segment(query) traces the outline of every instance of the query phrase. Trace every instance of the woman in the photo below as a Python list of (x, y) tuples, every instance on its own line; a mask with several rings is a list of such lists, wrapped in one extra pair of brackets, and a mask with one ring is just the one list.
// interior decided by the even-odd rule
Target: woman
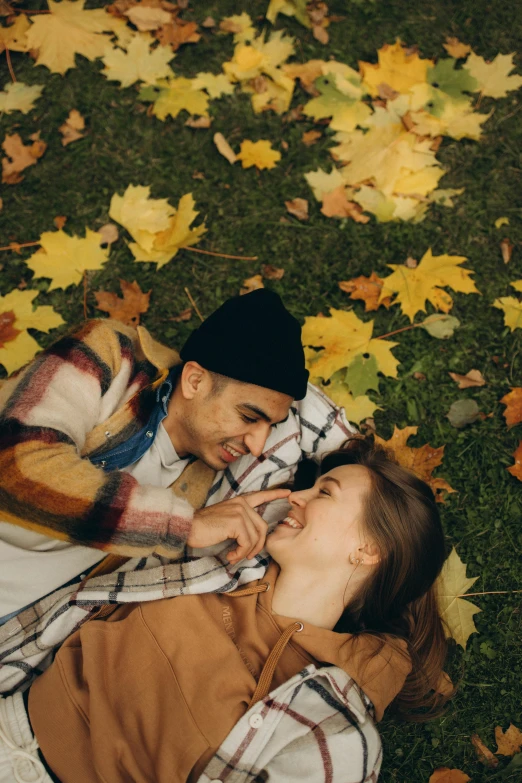
[[(236, 592), (185, 596), (183, 601), (170, 599), (110, 608), (85, 624), (62, 645), (52, 666), (31, 686), (27, 713), (51, 778), (66, 783), (122, 783), (126, 781), (183, 783), (208, 780), (224, 741), (248, 713), (254, 734), (265, 713), (255, 712), (255, 705), (269, 706), (268, 691), (276, 692), (305, 669), (329, 665), (345, 672), (360, 698), (357, 704), (380, 720), (387, 705), (418, 717), (418, 707), (434, 708), (444, 699), (434, 692), (441, 676), (445, 652), (444, 635), (432, 587), (445, 559), (443, 535), (432, 493), (425, 484), (400, 466), (383, 450), (358, 439), (323, 459), (320, 477), (311, 488), (290, 494), (291, 510), (266, 540), (266, 548), (272, 559), (264, 578)], [(365, 716), (358, 729), (365, 749), (365, 777), (350, 776), (350, 766), (360, 762), (350, 755), (349, 732), (337, 732), (343, 759), (343, 780), (375, 779), (380, 765), (380, 744)], [(294, 780), (284, 769), (284, 750), (272, 752), (270, 764), (258, 770), (261, 779)], [(253, 780), (252, 776), (231, 776), (229, 762), (227, 774), (213, 780)], [(310, 769), (306, 780), (323, 780), (320, 770)], [(348, 720), (355, 725), (358, 708), (348, 708)]]

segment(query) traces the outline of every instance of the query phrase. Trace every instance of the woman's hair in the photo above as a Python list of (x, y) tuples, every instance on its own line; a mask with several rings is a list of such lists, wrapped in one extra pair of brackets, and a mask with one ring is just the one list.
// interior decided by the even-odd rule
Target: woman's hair
[(381, 639), (382, 643), (376, 653), (388, 642), (396, 640), (397, 649), (405, 649), (402, 640), (406, 640), (412, 668), (403, 688), (392, 704), (402, 717), (412, 720), (425, 720), (436, 715), (447, 698), (436, 691), (441, 675), (446, 653), (446, 640), (437, 605), (434, 583), (441, 570), (445, 557), (444, 537), (439, 515), (432, 491), (427, 484), (396, 462), (393, 453), (365, 439), (353, 438), (344, 447), (323, 457), (320, 469), (321, 475), (339, 466), (355, 464), (365, 467), (370, 474), (371, 488), (364, 501), (362, 525), (366, 535), (378, 548), (379, 562), (347, 605), (335, 629), (339, 632), (370, 633)]

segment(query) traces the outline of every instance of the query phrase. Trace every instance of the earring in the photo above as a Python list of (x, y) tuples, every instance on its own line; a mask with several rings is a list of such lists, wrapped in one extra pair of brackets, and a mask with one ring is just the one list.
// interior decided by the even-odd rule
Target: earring
[(355, 565), (357, 566), (363, 562), (362, 559), (356, 558), (353, 557), (352, 553), (350, 553), (349, 556), (349, 560), (350, 564)]

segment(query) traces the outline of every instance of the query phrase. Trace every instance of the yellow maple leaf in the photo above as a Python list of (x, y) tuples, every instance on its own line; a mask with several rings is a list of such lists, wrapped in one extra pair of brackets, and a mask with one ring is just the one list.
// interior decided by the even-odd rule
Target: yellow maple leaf
[(514, 54), (504, 55), (498, 54), (492, 62), (488, 63), (481, 57), (472, 52), (469, 56), (464, 67), (477, 81), (479, 88), (483, 95), (495, 98), (505, 97), (509, 91), (516, 90), (522, 86), (522, 76), (516, 74), (508, 75), (515, 67), (513, 60)]
[(188, 193), (181, 197), (177, 210), (169, 220), (168, 227), (163, 231), (158, 232), (154, 237), (151, 250), (146, 250), (140, 245), (133, 243), (129, 245), (136, 261), (151, 262), (157, 263), (157, 269), (161, 268), (177, 254), (178, 250), (196, 244), (206, 230), (205, 223), (191, 229), (190, 225), (199, 213), (194, 208), (195, 204), (192, 194)]
[(157, 234), (168, 229), (170, 224), (170, 219), (175, 215), (176, 211), (169, 203), (167, 199), (150, 199), (150, 187), (129, 185), (122, 196), (115, 193), (112, 197), (109, 210), (109, 216), (126, 229), (140, 247), (145, 251), (153, 249), (153, 245)]
[(348, 312), (330, 308), (331, 318), (307, 316), (302, 332), (302, 345), (322, 349), (319, 353), (313, 354), (307, 351), (307, 365), (313, 377), (319, 377), (327, 380), (338, 370), (348, 366), (357, 355), (368, 353), (374, 355), (380, 371), (386, 376), (397, 377), (398, 361), (390, 351), (397, 343), (372, 337), (373, 321), (362, 322), (352, 310)]
[(215, 74), (208, 72), (199, 72), (192, 81), (192, 85), (193, 89), (201, 90), (205, 89), (211, 98), (215, 99), (219, 98), (223, 95), (231, 95), (234, 91), (234, 86), (225, 73)]
[(466, 578), (466, 565), (462, 563), (454, 547), (445, 562), (442, 570), (436, 582), (436, 588), (440, 614), (445, 626), (446, 636), (452, 638), (465, 649), (467, 641), (470, 635), (477, 632), (473, 618), (475, 614), (482, 610), (460, 596), (464, 595), (476, 581), (478, 577)]
[(43, 85), (27, 85), (21, 82), (7, 84), (3, 92), (0, 92), (0, 112), (9, 113), (13, 111), (19, 111), (25, 115), (34, 108), (34, 103), (40, 96), (43, 90)]
[(281, 153), (271, 147), (270, 141), (266, 140), (260, 140), (256, 142), (249, 140), (245, 140), (241, 142), (240, 151), (237, 155), (237, 159), (241, 161), (243, 168), (247, 168), (255, 166), (259, 169), (272, 169), (281, 158)]
[(80, 54), (90, 60), (101, 57), (107, 48), (111, 46), (110, 37), (103, 32), (113, 29), (112, 18), (103, 9), (83, 10), (85, 0), (62, 0), (58, 2), (48, 0), (49, 14), (32, 17), (33, 23), (27, 33), (28, 48), (38, 50), (36, 65), (44, 65), (54, 73), (64, 74), (69, 69), (75, 67), (75, 55)]
[(383, 279), (383, 288), (381, 294), (381, 299), (395, 292), (396, 296), (393, 304), (399, 304), (404, 314), (412, 321), (418, 310), (425, 311), (426, 298), (432, 303), (435, 308), (446, 312), (451, 308), (452, 302), (448, 294), (440, 290), (439, 286), (447, 286), (458, 292), (465, 293), (480, 293), (476, 288), (474, 281), (470, 277), (474, 270), (463, 269), (459, 265), (466, 261), (466, 257), (446, 255), (434, 256), (429, 248), (415, 269), (411, 269), (404, 265), (387, 265), (394, 270), (391, 275)]
[(254, 39), (256, 32), (252, 20), (248, 13), (242, 12), (241, 14), (233, 15), (222, 19), (219, 26), (221, 31), (234, 34), (234, 43), (240, 43)]
[(14, 24), (4, 27), (0, 27), (0, 53), (7, 48), (11, 51), (24, 52), (28, 50), (27, 38), (26, 34), (31, 25), (25, 14), (21, 14), (15, 18)]
[(240, 82), (249, 81), (265, 73), (273, 78), (274, 71), (282, 65), (294, 51), (293, 38), (284, 35), (284, 31), (275, 31), (267, 40), (263, 34), (259, 35), (248, 44), (238, 44), (235, 48), (232, 60), (223, 63), (223, 70), (231, 80)]
[(126, 52), (118, 48), (113, 48), (107, 51), (103, 59), (105, 67), (102, 73), (107, 79), (121, 82), (122, 88), (128, 87), (138, 81), (142, 81), (146, 84), (153, 85), (159, 80), (174, 75), (168, 64), (175, 56), (170, 48), (159, 46), (155, 49), (150, 49), (153, 42), (152, 37), (146, 34), (136, 34), (128, 45)]
[(9, 374), (18, 369), (30, 361), (41, 348), (37, 342), (26, 330), (30, 328), (46, 332), (65, 323), (60, 314), (54, 311), (53, 306), (34, 306), (33, 301), (40, 292), (32, 290), (22, 290), (15, 289), (4, 296), (0, 296), (0, 362)]
[(513, 296), (511, 296), (496, 298), (492, 306), (502, 310), (504, 314), (504, 324), (509, 327), (511, 331), (513, 331), (518, 328), (522, 328), (522, 303)]
[(57, 288), (66, 288), (70, 285), (80, 283), (84, 271), (101, 269), (108, 259), (109, 249), (100, 247), (100, 234), (87, 228), (85, 238), (70, 236), (61, 230), (54, 232), (44, 232), (41, 236), (39, 242), (42, 247), (27, 260), (27, 266), (35, 272), (35, 277), (44, 277), (51, 278), (51, 283), (48, 290), (53, 290)]
[(443, 46), (451, 57), (453, 57), (457, 59), (461, 58), (465, 58), (471, 51), (471, 46), (467, 44), (462, 43), (455, 37), (447, 37), (445, 42)]
[(335, 168), (329, 173), (319, 168), (315, 171), (308, 172), (304, 175), (315, 196), (318, 201), (322, 201), (325, 194), (329, 193), (345, 184), (340, 170)]
[(209, 98), (207, 94), (201, 90), (194, 88), (193, 80), (181, 77), (168, 80), (162, 80), (157, 83), (162, 89), (158, 97), (154, 102), (152, 110), (155, 116), (164, 121), (169, 114), (174, 118), (183, 110), (195, 115), (208, 116), (208, 110)]
[(250, 89), (248, 85), (243, 85), (243, 91), (248, 92), (252, 92), (252, 107), (255, 113), (259, 113), (268, 110), (272, 110), (279, 114), (286, 112), (289, 109), (293, 94), (295, 82), (284, 75), (280, 69), (273, 69), (272, 74), (274, 78), (269, 78), (268, 76), (260, 77), (261, 83), (261, 91), (257, 93), (256, 89)]
[(393, 450), (395, 456), (400, 465), (410, 470), (430, 486), (437, 502), (444, 502), (444, 493), (452, 493), (456, 491), (442, 478), (432, 476), (433, 471), (443, 462), (444, 446), (434, 448), (429, 443), (417, 448), (406, 445), (409, 437), (418, 433), (418, 426), (407, 426), (401, 430), (395, 425), (392, 437), (386, 441), (375, 435), (375, 442)]
[[(522, 292), (522, 279), (520, 280), (511, 282), (510, 285), (512, 287), (518, 292)], [(506, 221), (506, 218), (502, 219)]]
[(360, 69), (363, 77), (363, 82), (368, 91), (373, 97), (377, 97), (379, 93), (379, 85), (386, 84), (398, 93), (407, 93), (413, 85), (427, 81), (427, 69), (434, 64), (432, 60), (420, 58), (416, 52), (410, 53), (403, 46), (398, 39), (394, 45), (385, 44), (378, 52), (378, 64), (359, 62)]
[(347, 417), (350, 422), (357, 424), (366, 419), (373, 417), (376, 410), (382, 409), (366, 395), (353, 396), (346, 385), (341, 380), (336, 378), (329, 385), (318, 384), (320, 389), (337, 405), (344, 408)]

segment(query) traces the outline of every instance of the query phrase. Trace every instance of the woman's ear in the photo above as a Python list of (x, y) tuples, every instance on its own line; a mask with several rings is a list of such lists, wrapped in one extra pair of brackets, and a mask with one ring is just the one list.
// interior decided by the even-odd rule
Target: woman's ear
[(378, 564), (380, 561), (380, 556), (379, 551), (376, 545), (372, 543), (368, 542), (358, 548), (358, 556), (362, 561), (363, 565), (370, 565), (372, 566)]

